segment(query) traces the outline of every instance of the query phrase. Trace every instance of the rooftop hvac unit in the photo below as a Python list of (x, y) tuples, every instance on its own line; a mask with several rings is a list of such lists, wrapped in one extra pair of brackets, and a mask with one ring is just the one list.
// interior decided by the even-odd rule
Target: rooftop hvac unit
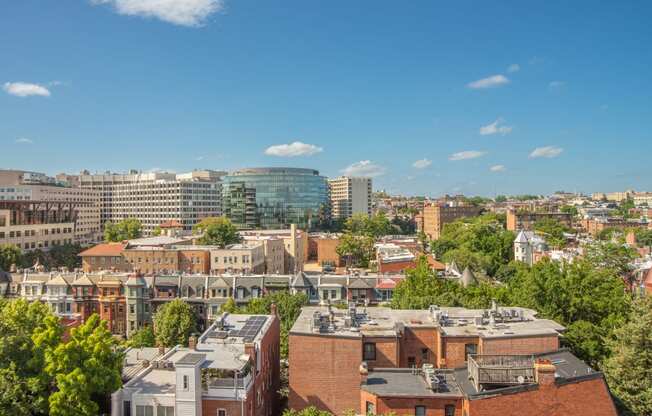
[(476, 326), (482, 326), (484, 322), (484, 318), (481, 316), (478, 316), (474, 317), (474, 322)]
[(424, 363), (422, 366), (422, 370), (424, 374), (433, 374), (434, 372), (434, 365), (429, 363)]
[(440, 385), (442, 382), (440, 378), (436, 375), (434, 373), (426, 376), (426, 381), (430, 389), (434, 391), (435, 392), (439, 391)]

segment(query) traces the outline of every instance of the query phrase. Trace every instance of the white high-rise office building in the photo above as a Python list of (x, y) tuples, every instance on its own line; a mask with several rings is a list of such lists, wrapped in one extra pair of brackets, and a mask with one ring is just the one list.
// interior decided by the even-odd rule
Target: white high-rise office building
[(344, 177), (344, 176), (328, 180), (330, 196), (331, 210), (331, 216), (335, 219), (345, 219), (350, 217), (354, 214), (361, 213), (371, 215), (372, 179), (367, 177)]
[(222, 215), (221, 198), (221, 177), (226, 173), (212, 170), (199, 170), (180, 174), (158, 172), (152, 173), (138, 173), (133, 171), (128, 174), (94, 174), (82, 173), (78, 178), (78, 186), (100, 191), (101, 195), (100, 207), (102, 224), (109, 222), (115, 223), (127, 218), (135, 218), (141, 221), (144, 235), (150, 235), (157, 226), (166, 221), (177, 221), (182, 224), (185, 230), (189, 230), (203, 218)]

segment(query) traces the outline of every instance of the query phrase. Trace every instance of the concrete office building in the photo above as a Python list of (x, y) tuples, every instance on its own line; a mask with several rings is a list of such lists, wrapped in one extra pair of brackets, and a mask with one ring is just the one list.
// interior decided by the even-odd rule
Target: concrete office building
[(329, 192), (331, 207), (331, 216), (335, 219), (346, 219), (355, 214), (363, 213), (361, 214), (371, 215), (372, 179), (364, 177), (340, 177), (328, 180)]
[(166, 173), (139, 173), (132, 171), (128, 174), (89, 174), (85, 171), (76, 179), (68, 177), (68, 181), (78, 183), (80, 187), (99, 191), (101, 195), (100, 205), (102, 226), (109, 221), (115, 223), (127, 218), (136, 218), (142, 222), (144, 235), (150, 235), (157, 226), (166, 221), (178, 221), (187, 232), (204, 217), (221, 216), (221, 178), (225, 172), (201, 170), (182, 174)]
[(99, 193), (93, 190), (74, 188), (56, 185), (55, 180), (41, 173), (12, 170), (0, 170), (0, 243), (13, 244), (25, 250), (39, 249), (47, 250), (54, 245), (70, 243), (89, 244), (97, 242), (101, 238), (100, 223)]

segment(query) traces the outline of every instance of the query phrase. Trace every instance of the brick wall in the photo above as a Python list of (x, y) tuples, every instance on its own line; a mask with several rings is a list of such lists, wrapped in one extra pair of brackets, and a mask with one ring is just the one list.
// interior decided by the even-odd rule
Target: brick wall
[(289, 338), (289, 408), (300, 409), (312, 405), (335, 414), (341, 415), (347, 410), (358, 409), (360, 396), (360, 381), (359, 366), (362, 360), (362, 346), (360, 338), (342, 338), (291, 334)]
[[(401, 354), (399, 367), (405, 368), (409, 367), (408, 362), (409, 357), (414, 357), (416, 365), (420, 367), (423, 363), (436, 364), (438, 348), (438, 340), (437, 331), (433, 328), (415, 328), (406, 327), (404, 334), (401, 340), (400, 351)], [(423, 350), (427, 350), (427, 356), (424, 360), (423, 354)]]
[(557, 335), (552, 335), (548, 336), (528, 337), (521, 337), (494, 339), (481, 339), (478, 349), (478, 353), (485, 354), (503, 354), (508, 355), (531, 354), (535, 354), (555, 351), (559, 349), (559, 340)]
[(366, 391), (361, 391), (360, 406), (360, 414), (366, 414), (366, 406), (367, 402), (374, 404), (377, 415), (386, 415), (392, 413), (399, 415), (415, 415), (415, 406), (425, 406), (426, 410), (426, 416), (445, 416), (445, 406), (450, 405), (455, 406), (455, 416), (462, 416), (463, 412), (462, 407), (463, 404), (462, 399), (452, 398), (432, 398), (388, 397), (378, 397)]
[(369, 369), (378, 368), (393, 368), (398, 367), (400, 355), (399, 352), (399, 343), (397, 338), (375, 337), (365, 337), (362, 343), (374, 343), (376, 347), (376, 360), (367, 360), (367, 362)]
[[(444, 337), (442, 343), (443, 349), (443, 353), (442, 357), (444, 365), (439, 366), (447, 368), (456, 368), (465, 366), (465, 344), (478, 344), (478, 337)], [(440, 365), (442, 361), (440, 360)]]
[(606, 385), (602, 378), (598, 378), (559, 386), (553, 385), (546, 387), (542, 386), (529, 391), (516, 394), (498, 395), (483, 399), (467, 401), (466, 405), (468, 409), (468, 416), (521, 416), (525, 414), (534, 415), (559, 416), (613, 416), (617, 414)]
[(378, 273), (401, 273), (407, 269), (416, 267), (416, 261), (405, 261), (388, 263), (384, 263), (380, 260), (378, 267)]

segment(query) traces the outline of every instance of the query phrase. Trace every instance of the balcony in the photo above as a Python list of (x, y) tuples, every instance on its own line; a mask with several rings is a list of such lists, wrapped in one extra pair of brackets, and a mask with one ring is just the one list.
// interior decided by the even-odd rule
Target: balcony
[(491, 386), (495, 387), (517, 385), (533, 383), (535, 380), (534, 357), (530, 355), (470, 355), (468, 358), (468, 373), (477, 391), (483, 391), (485, 386)]

